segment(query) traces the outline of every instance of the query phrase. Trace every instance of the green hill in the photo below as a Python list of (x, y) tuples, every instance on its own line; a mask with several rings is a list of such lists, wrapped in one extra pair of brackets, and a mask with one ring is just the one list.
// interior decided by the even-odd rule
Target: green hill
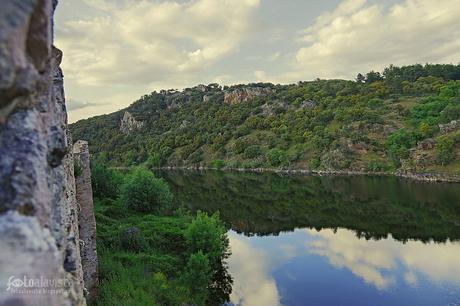
[(154, 92), (141, 98), (125, 109), (117, 112), (80, 121), (70, 126), (74, 139), (84, 139), (89, 141), (91, 151), (100, 159), (114, 166), (127, 166), (145, 163), (150, 166), (192, 166), (242, 168), (275, 168), (367, 171), (373, 172), (402, 170), (413, 172), (430, 172), (460, 174), (460, 65), (430, 65), (426, 64), (401, 67), (390, 66), (381, 73), (371, 72), (364, 75), (359, 74), (356, 81), (342, 80), (319, 80), (288, 85), (278, 85), (263, 83), (222, 87), (217, 84), (201, 85), (181, 91), (173, 90)]

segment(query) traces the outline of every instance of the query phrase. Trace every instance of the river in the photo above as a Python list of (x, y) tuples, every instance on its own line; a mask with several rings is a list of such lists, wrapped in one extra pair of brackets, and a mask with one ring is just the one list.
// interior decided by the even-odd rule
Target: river
[(227, 226), (232, 254), (228, 261), (229, 271), (234, 280), (230, 305), (253, 306), (288, 305), (460, 305), (460, 189), (458, 184), (425, 183), (390, 177), (329, 177), (280, 175), (276, 174), (232, 173), (215, 171), (197, 172), (170, 171), (158, 173), (167, 180), (175, 195), (176, 204), (185, 206), (192, 211), (202, 210), (211, 213), (218, 211)]

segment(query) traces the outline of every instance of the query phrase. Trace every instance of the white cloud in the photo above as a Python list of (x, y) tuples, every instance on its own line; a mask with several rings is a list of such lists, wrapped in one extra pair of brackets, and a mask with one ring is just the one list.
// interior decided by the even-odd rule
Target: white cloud
[(259, 5), (259, 0), (199, 0), (182, 3), (174, 1), (163, 2), (139, 1), (126, 1), (116, 4), (101, 0), (85, 0), (86, 4), (105, 13), (99, 16), (82, 20), (68, 20), (62, 25), (57, 33), (57, 43), (65, 52), (63, 67), (68, 75), (80, 84), (89, 85), (150, 84), (160, 81), (175, 80), (192, 77), (232, 52), (236, 51), (250, 28), (251, 14)]
[(229, 259), (229, 266), (231, 273), (234, 278), (234, 282), (231, 296), (231, 300), (235, 305), (246, 306), (277, 306), (281, 305), (278, 290), (274, 279), (270, 274), (270, 270), (272, 263), (268, 255), (262, 251), (250, 245), (249, 238), (231, 235), (229, 237), (232, 255)]
[(300, 42), (305, 45), (297, 51), (291, 70), (278, 78), (287, 81), (297, 81), (302, 79), (327, 78), (352, 78), (359, 72), (366, 72), (372, 69), (379, 70), (390, 64), (398, 65), (431, 62), (459, 63), (460, 57), (460, 30), (457, 23), (460, 18), (460, 6), (458, 0), (407, 0), (388, 8), (383, 5), (369, 5), (366, 0), (345, 0), (334, 11), (325, 13), (318, 17), (312, 26), (302, 31)]
[(423, 275), (432, 281), (438, 283), (449, 282), (460, 285), (460, 265), (457, 264), (460, 251), (460, 244), (456, 242), (448, 242), (443, 244), (431, 242), (425, 244), (420, 241), (409, 241), (404, 244), (390, 237), (386, 239), (376, 241), (360, 239), (351, 230), (339, 229), (335, 234), (330, 228), (319, 232), (312, 230), (306, 230), (309, 236), (313, 236), (317, 239), (307, 244), (308, 251), (312, 253), (327, 257), (331, 264), (337, 267), (349, 269), (354, 274), (379, 289), (384, 290), (396, 285), (397, 275), (399, 271), (403, 272), (403, 276), (406, 283), (411, 286), (416, 286), (418, 281), (418, 275)]

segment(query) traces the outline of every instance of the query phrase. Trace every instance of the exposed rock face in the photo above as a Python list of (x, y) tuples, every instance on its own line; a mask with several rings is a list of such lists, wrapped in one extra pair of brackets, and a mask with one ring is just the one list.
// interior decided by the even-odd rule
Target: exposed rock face
[(81, 171), (80, 175), (75, 178), (76, 182), (76, 198), (80, 208), (79, 218), (80, 224), (80, 238), (83, 242), (81, 248), (81, 259), (84, 275), (84, 281), (85, 287), (88, 292), (87, 298), (91, 299), (97, 296), (98, 288), (98, 264), (96, 246), (96, 223), (94, 214), (93, 195), (91, 185), (90, 154), (89, 156), (88, 142), (80, 140), (74, 144), (73, 150), (75, 162), (79, 165)]
[(436, 141), (435, 140), (431, 138), (428, 138), (418, 142), (417, 144), (417, 148), (420, 150), (428, 150), (433, 149), (436, 143)]
[(260, 96), (264, 96), (272, 93), (272, 89), (264, 87), (245, 87), (243, 88), (232, 89), (224, 92), (224, 103), (232, 105), (241, 103), (249, 100), (255, 97)]
[(454, 120), (449, 123), (445, 124), (439, 124), (440, 133), (445, 134), (455, 131), (460, 128), (460, 122), (456, 120)]
[[(1, 2), (0, 19), (0, 244), (0, 305), (86, 305), (83, 289), (83, 272), (80, 258), (79, 211), (75, 193), (74, 166), (73, 154), (70, 149), (71, 140), (67, 132), (67, 118), (63, 86), (63, 75), (59, 66), (63, 54), (52, 46), (52, 14), (57, 1), (47, 0), (5, 0)], [(31, 287), (25, 287), (22, 283), (26, 279), (42, 280)], [(50, 282), (44, 285), (43, 280)], [(51, 282), (58, 285), (52, 287)], [(29, 290), (25, 294), (20, 291)]]
[(127, 111), (126, 110), (120, 124), (120, 131), (126, 134), (128, 134), (132, 131), (140, 128), (143, 126), (143, 122), (139, 121), (136, 120), (132, 115), (132, 114)]

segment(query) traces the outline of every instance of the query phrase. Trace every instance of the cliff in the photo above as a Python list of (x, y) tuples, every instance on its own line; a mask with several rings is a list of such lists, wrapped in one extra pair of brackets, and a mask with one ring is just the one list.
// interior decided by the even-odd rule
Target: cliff
[(71, 147), (72, 141), (68, 131), (62, 72), (59, 67), (63, 53), (53, 46), (53, 13), (58, 1), (44, 0), (4, 0), (0, 12), (0, 211), (0, 305), (86, 305), (82, 265), (79, 217), (80, 210), (76, 195), (77, 186), (74, 175), (74, 156)]

